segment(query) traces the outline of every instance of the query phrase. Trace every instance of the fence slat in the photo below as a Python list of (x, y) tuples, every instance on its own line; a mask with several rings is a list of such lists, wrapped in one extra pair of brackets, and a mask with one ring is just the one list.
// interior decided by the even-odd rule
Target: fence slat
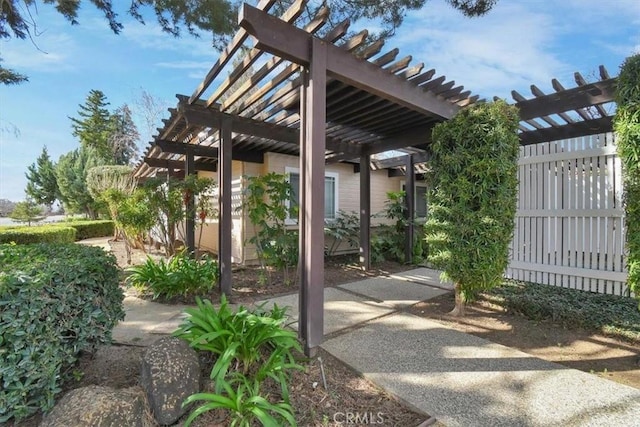
[(511, 262), (506, 273), (507, 277), (551, 285), (581, 289), (588, 291), (626, 295), (626, 273), (624, 259), (624, 239), (620, 159), (616, 157), (615, 141), (612, 134), (602, 134), (521, 147), (518, 171), (519, 193), (513, 240), (510, 246)]

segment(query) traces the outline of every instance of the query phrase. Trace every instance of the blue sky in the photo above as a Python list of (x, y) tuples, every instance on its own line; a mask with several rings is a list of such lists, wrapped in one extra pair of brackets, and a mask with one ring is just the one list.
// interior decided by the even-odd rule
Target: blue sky
[[(53, 160), (77, 147), (78, 143), (71, 133), (69, 116), (74, 116), (90, 90), (99, 89), (105, 93), (113, 109), (125, 103), (133, 105), (143, 89), (162, 100), (167, 107), (175, 105), (175, 94), (191, 94), (218, 56), (207, 37), (196, 39), (188, 35), (178, 39), (163, 34), (151, 18), (145, 27), (121, 15), (125, 28), (119, 36), (111, 33), (101, 15), (88, 4), (79, 12), (79, 26), (71, 26), (49, 6), (40, 5), (36, 17), (39, 34), (33, 42), (18, 40), (0, 41), (0, 53), (5, 65), (29, 75), (30, 82), (16, 86), (0, 86), (0, 197), (16, 201), (24, 199), (25, 172), (46, 145)], [(415, 62), (425, 62), (425, 69), (431, 68), (484, 97), (490, 98), (496, 95), (510, 100), (510, 90), (515, 89), (526, 96), (530, 96), (529, 85), (535, 84), (546, 92), (551, 92), (551, 78), (557, 78), (567, 87), (574, 86), (573, 71), (579, 71), (589, 80), (596, 80), (599, 65), (604, 64), (612, 75), (616, 75), (624, 58), (640, 51), (640, 3), (636, 0), (568, 0), (556, 1), (534, 0), (500, 0), (492, 11), (484, 17), (469, 19), (452, 9), (442, 0), (430, 0), (422, 10), (411, 12), (404, 24), (387, 44), (386, 48), (399, 47), (401, 56), (412, 55)], [(143, 138), (139, 146), (146, 146), (151, 135), (140, 120), (138, 124)]]

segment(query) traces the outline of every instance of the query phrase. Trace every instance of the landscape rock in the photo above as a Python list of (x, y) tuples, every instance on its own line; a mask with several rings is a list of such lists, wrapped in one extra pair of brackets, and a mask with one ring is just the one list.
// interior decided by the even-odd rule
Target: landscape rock
[(108, 387), (93, 385), (72, 390), (66, 394), (42, 420), (40, 427), (105, 427), (110, 426), (133, 427), (145, 427), (151, 425), (148, 415), (144, 393), (140, 387), (134, 387), (118, 390)]
[(185, 341), (172, 337), (163, 337), (149, 346), (142, 359), (141, 370), (141, 384), (146, 393), (148, 402), (155, 420), (162, 425), (172, 424), (180, 418), (187, 410), (182, 408), (182, 404), (186, 398), (195, 393), (199, 392), (200, 384), (200, 368), (198, 354)]

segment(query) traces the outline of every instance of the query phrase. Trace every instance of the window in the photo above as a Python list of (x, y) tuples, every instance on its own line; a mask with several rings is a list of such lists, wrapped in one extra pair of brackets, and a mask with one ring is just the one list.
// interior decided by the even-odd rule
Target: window
[[(332, 220), (336, 218), (338, 207), (338, 173), (325, 172), (324, 193), (324, 220)], [(295, 206), (299, 205), (300, 174), (298, 169), (290, 168), (286, 168), (286, 173), (288, 174), (289, 180), (293, 188), (291, 203)], [(290, 218), (289, 223), (297, 223), (297, 218)]]
[[(427, 214), (427, 187), (425, 184), (417, 183), (416, 182), (415, 187), (414, 199), (415, 207), (414, 205), (415, 215), (416, 218), (426, 218)], [(402, 184), (402, 191), (406, 191), (406, 186), (404, 182)]]

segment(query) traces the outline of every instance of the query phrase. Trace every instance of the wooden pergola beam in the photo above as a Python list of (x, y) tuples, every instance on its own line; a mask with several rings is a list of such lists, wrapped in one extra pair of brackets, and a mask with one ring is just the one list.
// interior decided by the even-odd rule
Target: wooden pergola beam
[[(218, 148), (216, 147), (206, 146), (162, 140), (155, 140), (153, 145), (158, 147), (162, 152), (174, 154), (190, 155), (215, 159), (218, 159)], [(233, 153), (233, 160), (255, 163), (264, 163), (264, 152), (253, 150), (238, 150)]]
[[(231, 124), (232, 132), (262, 138), (291, 143), (295, 144), (299, 144), (300, 138), (300, 133), (299, 129), (289, 127), (275, 124), (231, 114), (224, 113), (214, 109), (205, 107), (197, 104), (189, 105), (181, 95), (178, 108), (181, 113), (190, 124), (205, 127), (218, 127), (222, 120), (230, 120)], [(354, 153), (353, 146), (337, 139), (328, 137), (326, 140), (326, 146), (328, 150)], [(357, 157), (360, 153), (355, 153)]]
[[(155, 158), (149, 157), (145, 157), (143, 162), (150, 166), (158, 168), (162, 168), (176, 171), (185, 169), (185, 165), (184, 161)], [(214, 163), (208, 163), (200, 162), (196, 161), (194, 166), (196, 171), (208, 171), (213, 172), (217, 171), (217, 165)]]
[[(322, 42), (326, 47), (327, 53), (327, 74), (341, 81), (426, 115), (433, 115), (443, 118), (451, 118), (458, 111), (459, 107), (429, 92), (419, 90), (416, 85), (395, 75), (391, 75), (385, 70), (367, 61), (363, 61), (349, 53), (330, 43)], [(256, 47), (301, 65), (308, 66), (311, 60), (309, 47), (311, 42), (315, 37), (289, 24), (254, 7), (244, 4), (240, 10), (239, 19), (240, 26), (257, 39)]]
[(221, 112), (212, 108), (208, 108), (198, 105), (189, 105), (180, 100), (178, 107), (181, 112), (189, 123), (194, 125), (219, 128), (220, 124), (223, 120), (230, 120), (232, 132), (268, 139), (287, 142), (297, 143), (299, 139), (299, 131), (286, 127)]
[(420, 153), (413, 153), (401, 156), (385, 159), (372, 161), (373, 165), (378, 169), (393, 168), (407, 165), (406, 164), (406, 160), (408, 155), (413, 155), (413, 164), (423, 163), (429, 160), (429, 153), (425, 152)]
[(614, 101), (616, 78), (606, 80), (597, 82), (551, 94), (538, 97), (531, 99), (518, 102), (514, 105), (519, 108), (521, 120), (527, 120), (573, 110), (575, 110)]
[[(189, 99), (189, 103), (193, 103), (200, 97), (213, 81), (242, 45), (248, 37), (247, 32), (240, 28), (227, 47), (223, 50), (219, 58), (207, 74), (201, 84), (196, 89)], [(263, 0), (256, 6), (260, 9), (267, 11), (277, 2), (274, 0)]]
[(575, 122), (555, 128), (552, 127), (519, 133), (520, 141), (522, 146), (543, 142), (554, 141), (564, 139), (610, 132), (613, 130), (612, 121), (612, 117), (604, 117), (585, 121)]

